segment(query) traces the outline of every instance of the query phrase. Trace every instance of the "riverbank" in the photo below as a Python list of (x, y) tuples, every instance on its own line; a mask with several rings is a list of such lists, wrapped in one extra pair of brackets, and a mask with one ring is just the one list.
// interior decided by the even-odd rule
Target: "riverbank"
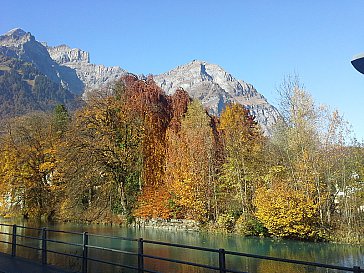
[[(318, 242), (323, 242), (340, 243), (356, 245), (364, 245), (364, 237), (361, 233), (332, 231), (327, 234), (325, 239), (313, 241), (300, 239), (272, 237), (270, 235), (264, 227), (255, 221), (237, 222), (236, 225), (232, 225), (225, 221), (221, 222), (214, 222), (200, 223), (194, 220), (184, 219), (172, 219), (150, 218), (134, 218), (132, 222), (128, 223), (127, 219), (120, 215), (113, 218), (115, 221), (88, 221), (81, 221), (81, 223), (88, 224), (93, 224), (111, 226), (115, 226), (139, 228), (146, 228), (159, 230), (172, 231), (201, 232), (212, 234), (227, 234), (246, 237), (274, 238), (276, 240), (288, 239), (297, 241)], [(80, 223), (80, 221), (67, 221), (65, 222)]]
[[(47, 227), (53, 230), (61, 230), (81, 233), (85, 232), (96, 235), (106, 235), (115, 238), (120, 237), (137, 239), (142, 238), (146, 240), (163, 242), (217, 249), (222, 249), (244, 253), (289, 259), (318, 262), (352, 267), (354, 265), (362, 265), (364, 262), (363, 247), (355, 245), (345, 244), (319, 243), (260, 237), (246, 237), (231, 233), (227, 234), (216, 232), (204, 232), (204, 228), (200, 228), (200, 232), (186, 231), (179, 229), (175, 230), (157, 227), (157, 223), (152, 227), (136, 227), (120, 225), (115, 223), (95, 224), (90, 223), (86, 224), (71, 222), (61, 222), (59, 223), (41, 223), (40, 227)], [(262, 261), (258, 259), (245, 259), (247, 260), (234, 259), (229, 256), (227, 261), (238, 266), (244, 265), (243, 272), (269, 273), (282, 272), (300, 272), (305, 273), (312, 272), (309, 268), (295, 267), (268, 261)], [(164, 247), (152, 247), (150, 246), (145, 248), (146, 251), (153, 251), (157, 256), (161, 256), (173, 259), (182, 257), (185, 260), (195, 261), (208, 264), (211, 259), (211, 255), (205, 255), (198, 251), (186, 251), (172, 248), (168, 250)], [(101, 247), (119, 248), (121, 246), (131, 249), (138, 244), (135, 242), (122, 243), (117, 239), (112, 239), (108, 237), (102, 240), (100, 236), (94, 237), (91, 236), (94, 244), (96, 242)], [(78, 242), (73, 234), (63, 235), (62, 240), (68, 240), (71, 242)], [(6, 224), (16, 224), (29, 226), (29, 222), (25, 221), (17, 222), (7, 219)], [(162, 272), (175, 272), (176, 268), (163, 268)], [(106, 259), (122, 259), (122, 257), (116, 257), (112, 252)], [(28, 251), (26, 255), (32, 255), (36, 258), (36, 253), (24, 248), (23, 251)], [(33, 236), (38, 238), (39, 234), (32, 232), (25, 234), (28, 236)], [(189, 268), (184, 268), (184, 272), (196, 272)], [(160, 221), (153, 221), (148, 224), (158, 222), (158, 226), (162, 225)], [(107, 270), (102, 269), (94, 272), (106, 272)], [(2, 240), (6, 240), (6, 235), (2, 235)], [(125, 262), (131, 261), (127, 255)], [(8, 232), (5, 226), (3, 232)], [(317, 271), (317, 273), (324, 273), (324, 271)], [(167, 225), (168, 221), (162, 224)], [(5, 252), (7, 245), (4, 245)], [(20, 232), (25, 229), (19, 229)], [(217, 257), (214, 253), (213, 257)]]
[[(257, 222), (252, 220), (232, 222), (226, 219), (221, 221), (201, 223), (194, 220), (186, 219), (173, 219), (151, 218), (135, 218), (131, 221), (121, 215), (114, 215), (101, 220), (94, 220), (54, 219), (54, 221), (48, 221), (45, 219), (26, 219), (14, 218), (18, 224), (21, 221), (27, 221), (27, 223), (35, 226), (40, 225), (43, 223), (67, 223), (91, 225), (95, 224), (102, 226), (116, 226), (120, 227), (145, 228), (169, 231), (202, 232), (212, 234), (226, 234), (235, 235), (243, 237), (251, 237), (272, 238), (281, 240), (284, 239), (292, 239), (298, 241), (303, 241), (312, 242), (312, 240), (304, 240), (302, 239), (271, 237), (265, 228)], [(322, 240), (313, 241), (350, 244), (364, 246), (364, 233), (350, 231), (330, 230), (327, 234), (326, 238)], [(6, 217), (7, 221), (13, 219)]]

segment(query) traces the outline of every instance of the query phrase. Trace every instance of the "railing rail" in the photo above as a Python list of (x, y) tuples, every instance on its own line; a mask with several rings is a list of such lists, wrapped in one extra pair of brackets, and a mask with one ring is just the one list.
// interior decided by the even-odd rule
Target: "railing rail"
[[(226, 259), (230, 256), (243, 257), (274, 261), (293, 264), (323, 268), (358, 273), (364, 273), (364, 269), (359, 266), (348, 267), (296, 260), (259, 255), (229, 251), (222, 249), (216, 249), (194, 246), (148, 240), (122, 237), (106, 235), (83, 233), (79, 232), (58, 230), (44, 228), (36, 228), (23, 226), (4, 224), (0, 223), (0, 227), (8, 227), (11, 232), (6, 232), (0, 231), (0, 235), (5, 235), (9, 236), (10, 241), (0, 240), (0, 243), (11, 245), (11, 255), (15, 257), (17, 252), (17, 247), (23, 247), (33, 249), (41, 253), (41, 260), (42, 264), (48, 264), (48, 253), (52, 253), (65, 256), (77, 258), (81, 260), (81, 273), (88, 273), (88, 262), (91, 261), (134, 270), (140, 273), (146, 272), (155, 273), (160, 273), (160, 272), (145, 268), (145, 258), (155, 260), (185, 265), (212, 270), (216, 272), (225, 273), (229, 272), (236, 273), (247, 273), (239, 270), (226, 267)], [(144, 246), (149, 245), (160, 245), (174, 248), (195, 250), (217, 254), (217, 266), (210, 265), (152, 255), (144, 253)], [(137, 261), (136, 266), (129, 265), (103, 260), (96, 257), (90, 257), (88, 251), (92, 249), (99, 250), (128, 255), (137, 256)], [(137, 243), (137, 252), (134, 252), (89, 244), (89, 237), (112, 239), (127, 241)], [(54, 250), (50, 248), (48, 243), (67, 245), (81, 248), (81, 255), (73, 254)], [(76, 235), (83, 239), (81, 243), (70, 242), (52, 239), (48, 236), (52, 233), (59, 233)], [(39, 242), (40, 247), (36, 247), (17, 242), (17, 238), (26, 239)], [(38, 237), (27, 235), (18, 234), (18, 229), (37, 231)]]

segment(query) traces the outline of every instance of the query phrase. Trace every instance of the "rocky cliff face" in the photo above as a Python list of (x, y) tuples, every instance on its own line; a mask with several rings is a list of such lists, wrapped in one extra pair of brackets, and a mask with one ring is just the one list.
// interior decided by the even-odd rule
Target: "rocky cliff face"
[(109, 67), (102, 65), (98, 65), (90, 63), (89, 53), (80, 49), (74, 48), (73, 49), (66, 45), (61, 45), (59, 46), (51, 47), (47, 46), (48, 51), (52, 59), (62, 66), (70, 68), (76, 72), (77, 76), (83, 83), (85, 87), (84, 90), (84, 95), (86, 95), (90, 90), (102, 87), (118, 79), (123, 75), (128, 72), (117, 66)]
[(90, 62), (89, 57), (89, 53), (80, 49), (76, 48), (73, 48), (73, 49), (66, 45), (61, 45), (53, 47), (47, 45), (47, 44), (43, 43), (46, 47), (52, 59), (58, 63), (59, 64), (63, 64), (71, 62), (79, 62), (88, 63)]
[(51, 59), (46, 48), (40, 43), (35, 40), (34, 36), (20, 29), (14, 29), (0, 36), (0, 119), (23, 115), (35, 111), (52, 111), (57, 104), (63, 104), (70, 110), (74, 110), (83, 104), (75, 93), (70, 92), (68, 86), (79, 92), (83, 90), (83, 84), (77, 77), (75, 72), (68, 68), (61, 67)]
[(243, 105), (248, 108), (255, 117), (265, 133), (269, 134), (271, 126), (277, 121), (279, 114), (278, 110), (267, 102), (267, 101), (252, 85), (236, 79), (230, 74), (223, 70), (220, 66), (202, 61), (195, 60), (190, 63), (178, 67), (162, 74), (154, 76), (155, 82), (168, 94), (174, 93), (176, 89), (181, 87), (189, 93), (192, 98), (199, 99), (211, 114), (219, 115), (227, 103), (238, 103)]

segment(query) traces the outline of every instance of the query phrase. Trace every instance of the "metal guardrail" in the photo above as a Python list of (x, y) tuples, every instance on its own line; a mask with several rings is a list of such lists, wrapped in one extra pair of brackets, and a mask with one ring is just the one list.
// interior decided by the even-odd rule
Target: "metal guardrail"
[[(122, 237), (96, 234), (90, 234), (87, 232), (78, 232), (57, 230), (45, 228), (37, 228), (14, 225), (0, 224), (0, 226), (7, 227), (13, 232), (0, 232), (0, 235), (6, 235), (11, 237), (11, 242), (0, 240), (0, 243), (11, 245), (11, 255), (15, 258), (18, 246), (33, 249), (40, 252), (42, 264), (48, 264), (48, 253), (52, 253), (81, 259), (82, 265), (81, 273), (88, 273), (88, 261), (96, 262), (134, 270), (140, 273), (148, 272), (153, 273), (161, 273), (156, 271), (145, 268), (144, 263), (145, 258), (173, 263), (178, 264), (182, 264), (216, 271), (222, 273), (247, 273), (226, 267), (226, 255), (252, 258), (275, 261), (286, 263), (325, 268), (357, 273), (364, 273), (364, 268), (360, 268), (359, 266), (347, 267), (295, 260), (272, 257), (252, 254), (229, 251), (222, 249), (214, 249), (202, 247), (155, 241)], [(218, 266), (214, 266), (169, 258), (151, 255), (144, 253), (144, 247), (146, 244), (163, 246), (194, 250), (218, 254)], [(94, 257), (89, 257), (89, 250), (92, 249), (113, 252), (128, 255), (137, 256), (137, 266), (122, 264), (99, 259)], [(133, 252), (89, 244), (89, 236), (111, 239), (114, 239), (133, 242), (137, 243), (137, 252)], [(73, 254), (49, 249), (47, 243), (61, 244), (71, 246), (80, 247), (82, 251), (82, 255)], [(76, 243), (50, 239), (49, 236), (50, 233), (58, 233), (82, 236), (82, 243)], [(17, 238), (21, 238), (36, 241), (40, 243), (41, 247), (35, 247), (17, 242)], [(18, 233), (18, 229), (31, 230), (39, 231), (38, 237), (22, 235)]]

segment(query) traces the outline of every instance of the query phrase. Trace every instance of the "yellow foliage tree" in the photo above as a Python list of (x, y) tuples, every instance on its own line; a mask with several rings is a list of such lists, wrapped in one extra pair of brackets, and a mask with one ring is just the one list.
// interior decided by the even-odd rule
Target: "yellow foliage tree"
[[(67, 184), (66, 197), (63, 204), (62, 216), (67, 218), (71, 210), (74, 218), (78, 211), (77, 217), (93, 220), (103, 217), (109, 217), (112, 213), (130, 215), (140, 188), (141, 160), (141, 148), (144, 129), (142, 122), (137, 114), (130, 107), (124, 99), (122, 91), (118, 89), (112, 97), (96, 92), (89, 97), (86, 106), (77, 112), (66, 134), (67, 142), (62, 151), (63, 156), (65, 160), (60, 165), (60, 170), (63, 174), (63, 181)], [(121, 90), (124, 86), (118, 86)]]
[(255, 215), (265, 226), (270, 234), (278, 237), (302, 239), (316, 239), (320, 237), (317, 220), (318, 209), (313, 199), (307, 198), (304, 192), (292, 189), (283, 184), (277, 184), (270, 188), (262, 187), (257, 190), (254, 202), (256, 209)]
[(218, 129), (221, 133), (222, 137), (225, 161), (222, 167), (220, 190), (225, 197), (227, 204), (225, 209), (240, 211), (244, 214), (251, 214), (254, 210), (252, 202), (255, 190), (259, 184), (262, 175), (261, 170), (262, 152), (264, 139), (259, 126), (254, 120), (253, 116), (249, 114), (249, 111), (239, 104), (233, 104), (227, 106), (221, 115), (220, 122)]
[(166, 163), (166, 182), (171, 195), (170, 203), (173, 211), (176, 217), (188, 218), (201, 221), (205, 221), (212, 209), (214, 181), (213, 169), (214, 161), (214, 141), (211, 123), (211, 119), (203, 108), (200, 102), (196, 100), (190, 104), (184, 118), (182, 118), (180, 131), (169, 130), (167, 134), (167, 141), (168, 149)]
[(2, 205), (8, 210), (6, 212), (27, 217), (37, 217), (44, 216), (49, 217), (53, 214), (55, 209), (54, 202), (54, 193), (56, 188), (53, 179), (56, 162), (56, 155), (55, 142), (49, 116), (45, 114), (38, 113), (32, 114), (11, 120), (4, 135), (2, 136), (1, 143), (2, 146), (1, 153), (0, 191), (2, 196)]

